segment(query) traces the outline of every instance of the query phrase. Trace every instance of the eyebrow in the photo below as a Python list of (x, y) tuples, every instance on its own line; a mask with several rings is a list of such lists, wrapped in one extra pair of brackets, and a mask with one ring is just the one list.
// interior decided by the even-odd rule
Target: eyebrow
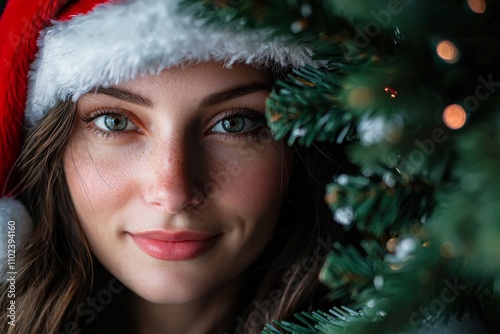
[[(207, 96), (200, 101), (198, 105), (198, 109), (206, 108), (232, 99), (251, 94), (258, 91), (271, 91), (272, 86), (268, 84), (254, 83), (245, 84), (229, 88), (219, 92), (217, 92)], [(120, 88), (112, 87), (98, 87), (95, 93), (107, 95), (120, 100), (149, 108), (153, 108), (153, 102), (147, 98)]]
[(198, 105), (199, 109), (208, 107), (239, 97), (251, 94), (255, 92), (263, 90), (267, 91), (271, 91), (271, 85), (258, 83), (250, 83), (229, 88), (223, 91), (214, 93), (202, 99)]
[(150, 108), (154, 107), (152, 101), (149, 99), (128, 91), (119, 88), (113, 87), (103, 88), (105, 87), (98, 87), (95, 93), (107, 95), (120, 100), (131, 103), (139, 105), (145, 107)]

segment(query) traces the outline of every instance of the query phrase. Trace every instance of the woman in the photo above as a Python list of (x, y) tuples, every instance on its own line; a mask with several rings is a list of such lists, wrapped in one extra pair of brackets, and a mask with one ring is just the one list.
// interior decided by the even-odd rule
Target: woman
[[(38, 2), (12, 1), (5, 10), (0, 31), (7, 36), (18, 26), (24, 38), (3, 49), (6, 69), (3, 120), (11, 128), (2, 130), (2, 137), (14, 138), (1, 165), (10, 172), (2, 177), (2, 186), (24, 203), (34, 221), (34, 229), (19, 254), (14, 299), (5, 285), (1, 308), (6, 309), (15, 301), (15, 318), (1, 318), (1, 331), (7, 333), (260, 333), (265, 322), (290, 319), (295, 312), (320, 308), (326, 294), (316, 277), (333, 238), (339, 237), (323, 199), (323, 183), (339, 168), (320, 157), (329, 152), (289, 148), (273, 140), (265, 123), (265, 101), (276, 79), (291, 68), (312, 62), (307, 48), (269, 37), (269, 31), (257, 31), (249, 35), (234, 27), (226, 30), (203, 26), (201, 20), (176, 11), (177, 2), (149, 1), (77, 1), (64, 4), (59, 1)], [(14, 120), (24, 118), (30, 129), (14, 169), (16, 135), (21, 127)], [(22, 80), (19, 70), (30, 68), (27, 92), (22, 84), (12, 85), (12, 80)], [(38, 40), (38, 50), (30, 48), (29, 29)], [(18, 12), (31, 12), (30, 27), (20, 18)]]

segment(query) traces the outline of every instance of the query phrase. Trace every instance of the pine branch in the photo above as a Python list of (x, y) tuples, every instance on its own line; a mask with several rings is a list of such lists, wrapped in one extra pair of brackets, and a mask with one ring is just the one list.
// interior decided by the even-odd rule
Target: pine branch
[[(186, 0), (185, 6), (198, 5), (198, 15), (207, 19), (207, 24), (227, 25), (241, 29), (269, 28), (277, 35), (296, 41), (306, 41), (325, 66), (317, 68), (307, 66), (294, 71), (280, 83), (267, 101), (266, 114), (270, 128), (278, 139), (286, 138), (288, 144), (311, 145), (316, 141), (332, 142), (343, 147), (351, 162), (359, 168), (359, 173), (337, 176), (327, 188), (326, 199), (336, 219), (348, 229), (354, 227), (363, 233), (362, 252), (337, 245), (320, 276), (332, 289), (331, 297), (348, 301), (354, 311), (335, 309), (329, 312), (299, 313), (297, 323), (283, 322), (267, 326), (263, 333), (400, 333), (418, 333), (452, 319), (477, 314), (493, 327), (498, 316), (500, 287), (500, 207), (497, 203), (500, 196), (500, 127), (500, 68), (498, 58), (500, 51), (500, 5), (493, 1), (458, 2), (453, 0), (391, 1), (387, 0), (317, 1), (200, 1)], [(484, 10), (474, 7), (484, 4)]]

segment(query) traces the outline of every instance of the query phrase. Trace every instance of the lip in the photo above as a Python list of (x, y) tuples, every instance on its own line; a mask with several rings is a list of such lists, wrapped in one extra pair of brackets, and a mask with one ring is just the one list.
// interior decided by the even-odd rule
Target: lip
[(217, 234), (197, 231), (177, 231), (175, 232), (159, 230), (148, 231), (133, 233), (129, 233), (136, 246), (148, 255), (160, 260), (173, 261), (189, 260), (201, 256), (210, 250), (215, 244), (221, 234)]

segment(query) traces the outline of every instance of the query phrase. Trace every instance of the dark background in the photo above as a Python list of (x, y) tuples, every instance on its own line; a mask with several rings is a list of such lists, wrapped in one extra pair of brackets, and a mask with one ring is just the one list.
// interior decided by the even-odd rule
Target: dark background
[(3, 12), (4, 8), (6, 4), (6, 1), (8, 0), (0, 0), (0, 16)]

